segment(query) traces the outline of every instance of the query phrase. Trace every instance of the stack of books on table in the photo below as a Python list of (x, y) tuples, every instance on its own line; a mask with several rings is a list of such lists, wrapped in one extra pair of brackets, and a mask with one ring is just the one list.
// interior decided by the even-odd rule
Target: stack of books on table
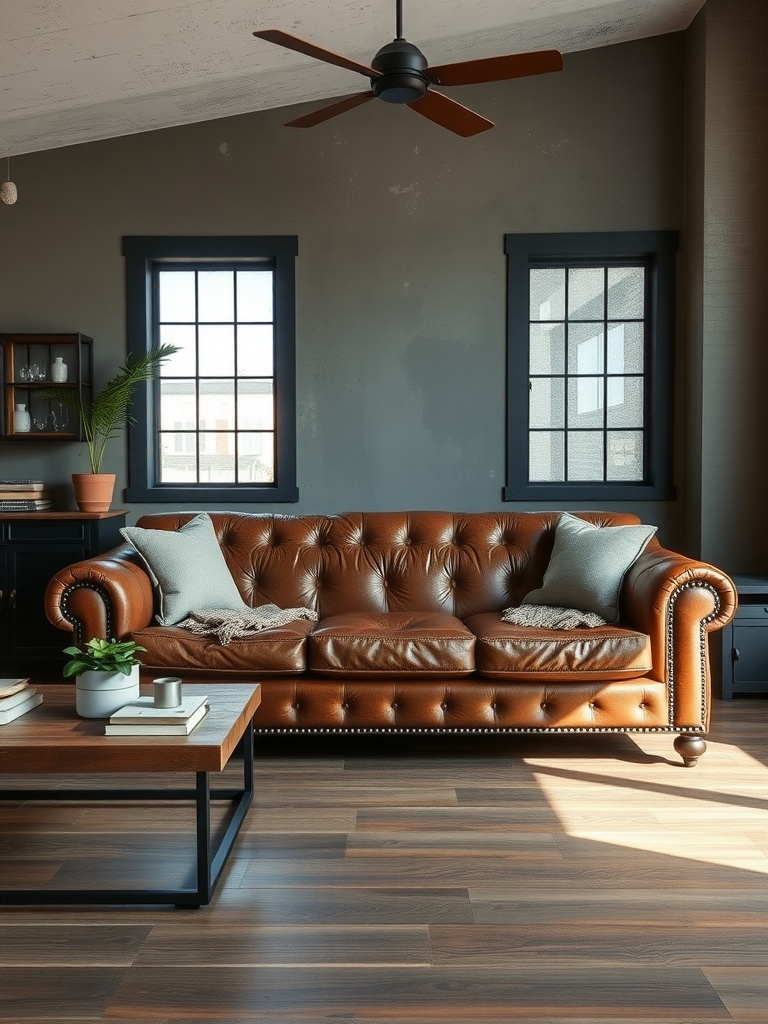
[(43, 481), (33, 480), (0, 480), (0, 512), (44, 511), (53, 507), (49, 492), (45, 490), (45, 485)]
[(0, 726), (8, 724), (43, 703), (43, 696), (29, 683), (29, 679), (0, 679)]
[(204, 717), (208, 710), (208, 696), (197, 696), (184, 699), (178, 708), (159, 708), (154, 705), (152, 696), (138, 698), (114, 713), (105, 727), (105, 734), (114, 736), (189, 735)]

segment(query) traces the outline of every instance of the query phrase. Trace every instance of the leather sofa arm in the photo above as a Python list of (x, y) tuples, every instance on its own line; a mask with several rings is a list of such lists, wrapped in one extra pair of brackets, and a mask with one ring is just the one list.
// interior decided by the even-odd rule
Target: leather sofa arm
[(722, 628), (730, 622), (736, 612), (737, 598), (735, 585), (725, 573), (710, 564), (686, 557), (655, 544), (644, 551), (627, 572), (622, 589), (622, 611), (628, 622), (650, 634), (651, 624), (667, 611), (669, 602), (679, 597), (681, 588), (705, 588), (710, 592), (713, 604), (706, 623), (707, 631)]
[(60, 629), (74, 632), (74, 643), (80, 645), (95, 637), (120, 639), (152, 623), (154, 612), (153, 584), (135, 550), (129, 544), (112, 549), (98, 556), (74, 563), (59, 571), (48, 584), (45, 595), (45, 612), (50, 622)]
[(673, 722), (682, 728), (707, 726), (709, 714), (710, 670), (707, 634), (728, 624), (734, 616), (737, 605), (737, 590), (728, 576), (712, 565), (689, 558), (655, 545), (648, 548), (636, 561), (626, 575), (621, 593), (622, 622), (649, 635), (651, 639), (654, 676), (669, 686)]

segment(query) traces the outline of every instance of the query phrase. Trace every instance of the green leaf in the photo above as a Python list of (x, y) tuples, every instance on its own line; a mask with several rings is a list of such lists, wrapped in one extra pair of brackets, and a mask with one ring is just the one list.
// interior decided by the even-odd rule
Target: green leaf
[(76, 391), (63, 389), (49, 389), (39, 392), (40, 396), (63, 402), (77, 417), (82, 424), (85, 438), (88, 447), (91, 472), (96, 473), (100, 472), (107, 441), (118, 434), (131, 421), (130, 406), (135, 390), (139, 385), (152, 379), (163, 361), (179, 350), (177, 346), (162, 345), (135, 359), (130, 354), (115, 376), (106, 385), (100, 394), (89, 400)]
[(129, 677), (134, 666), (141, 664), (136, 652), (145, 652), (147, 649), (130, 640), (117, 641), (100, 638), (93, 638), (85, 644), (83, 651), (73, 646), (63, 650), (72, 658), (62, 667), (65, 678), (90, 670), (109, 672), (118, 672)]

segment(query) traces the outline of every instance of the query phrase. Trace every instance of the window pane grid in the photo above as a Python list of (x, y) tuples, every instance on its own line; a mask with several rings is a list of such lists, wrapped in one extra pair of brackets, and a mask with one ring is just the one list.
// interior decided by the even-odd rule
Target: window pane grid
[[(188, 343), (184, 351), (166, 362), (161, 372), (156, 411), (158, 425), (156, 456), (159, 483), (275, 484), (275, 405), (273, 285), (273, 271), (240, 271), (234, 267), (185, 267), (163, 267), (156, 270), (156, 319), (158, 338), (169, 337), (174, 328), (183, 330)], [(253, 317), (257, 305), (263, 306), (273, 319)], [(241, 417), (241, 396), (249, 399)], [(237, 319), (240, 310), (251, 314), (248, 319)], [(260, 343), (260, 351), (253, 355), (248, 348)], [(253, 368), (269, 368), (272, 373), (253, 372)], [(246, 285), (246, 294), (240, 293), (241, 276)], [(241, 364), (252, 372), (241, 375)], [(190, 415), (189, 398), (195, 402)], [(162, 318), (166, 309), (173, 317)], [(247, 294), (248, 284), (255, 294)]]
[[(645, 359), (638, 351), (646, 332), (646, 268), (640, 264), (611, 262), (532, 266), (529, 272), (529, 481), (606, 482), (613, 480), (644, 481), (645, 381)], [(563, 353), (558, 348), (558, 337), (563, 338)]]

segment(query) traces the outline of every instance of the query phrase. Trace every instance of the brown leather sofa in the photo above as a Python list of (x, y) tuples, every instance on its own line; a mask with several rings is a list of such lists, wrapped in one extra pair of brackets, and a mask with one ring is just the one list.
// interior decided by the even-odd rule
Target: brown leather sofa
[[(46, 608), (49, 620), (83, 643), (94, 636), (132, 638), (146, 647), (144, 676), (174, 673), (186, 679), (259, 680), (264, 694), (254, 728), (268, 733), (475, 733), (678, 732), (674, 745), (686, 765), (693, 765), (704, 750), (710, 711), (709, 633), (726, 625), (734, 614), (737, 596), (729, 578), (714, 567), (665, 549), (654, 538), (625, 575), (621, 591), (619, 624), (599, 628), (555, 630), (516, 626), (502, 621), (500, 613), (540, 585), (552, 550), (557, 513), (454, 513), (425, 511), (292, 516), (227, 512), (211, 513), (216, 535), (242, 597), (249, 606), (310, 607), (319, 621), (298, 621), (225, 645), (180, 628), (154, 625), (153, 585), (136, 551), (128, 545), (61, 570), (47, 587)], [(149, 529), (177, 530), (197, 513), (145, 515), (136, 525)], [(597, 527), (639, 523), (628, 514), (580, 513)]]

